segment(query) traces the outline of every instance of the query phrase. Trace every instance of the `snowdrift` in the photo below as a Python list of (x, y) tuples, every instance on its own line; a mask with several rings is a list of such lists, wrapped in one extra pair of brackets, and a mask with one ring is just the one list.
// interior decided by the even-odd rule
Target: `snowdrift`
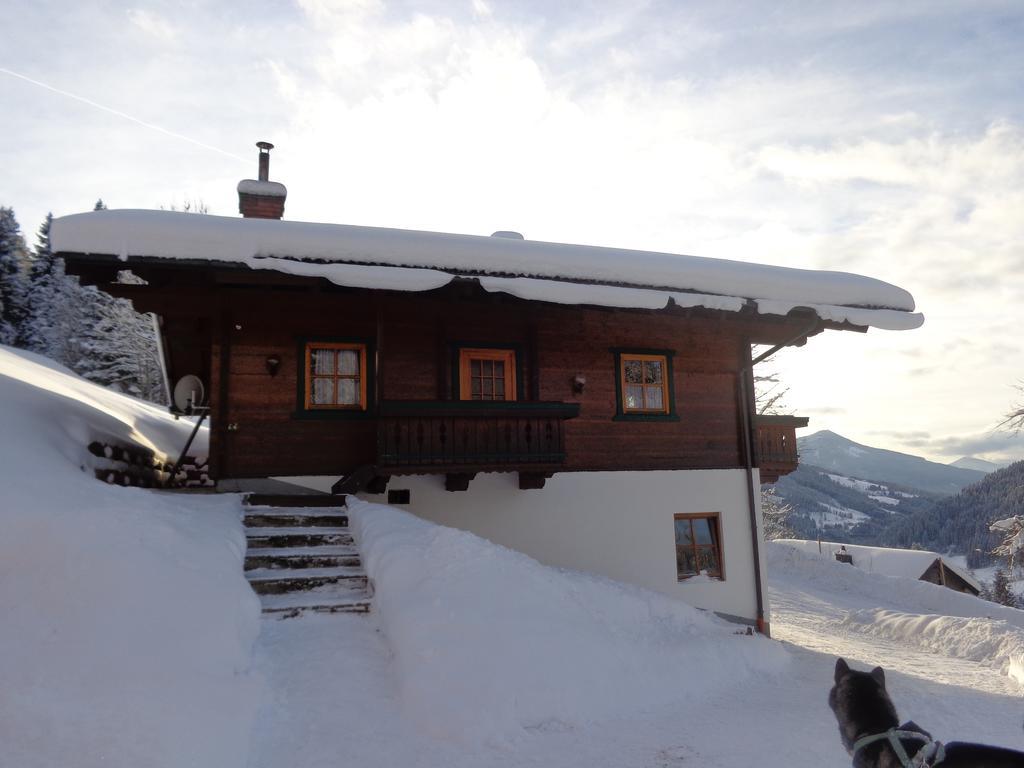
[(554, 569), (463, 531), (434, 525), (397, 509), (349, 499), (350, 515), (368, 573), (375, 583), (375, 608), (393, 654), (403, 709), (419, 727), (437, 737), (467, 742), (505, 742), (530, 729), (563, 729), (625, 713), (700, 707), (704, 695), (742, 684), (756, 674), (777, 674), (786, 667), (788, 656), (780, 646), (665, 596), (579, 573)]
[(814, 584), (816, 589), (855, 596), (858, 600), (875, 602), (878, 608), (852, 609), (837, 629), (894, 640), (948, 656), (978, 662), (997, 670), (1024, 684), (1024, 612), (913, 578), (903, 578), (874, 573), (804, 552), (783, 542), (769, 542), (766, 546), (769, 577), (772, 583), (795, 581)]
[(187, 497), (104, 485), (93, 478), (87, 444), (92, 440), (141, 445), (168, 456), (181, 449), (192, 424), (174, 421), (165, 410), (93, 385), (35, 355), (0, 346), (0, 458), (4, 487), (0, 511), (0, 716), (0, 763), (13, 766), (244, 766), (250, 726), (261, 683), (246, 673), (258, 628), (259, 602), (244, 580), (241, 563), (245, 546), (237, 497)]
[(848, 630), (899, 641), (951, 657), (967, 659), (992, 667), (1024, 685), (1024, 631), (1006, 621), (987, 618), (966, 618), (953, 616), (912, 614), (880, 609), (851, 611), (842, 624)]

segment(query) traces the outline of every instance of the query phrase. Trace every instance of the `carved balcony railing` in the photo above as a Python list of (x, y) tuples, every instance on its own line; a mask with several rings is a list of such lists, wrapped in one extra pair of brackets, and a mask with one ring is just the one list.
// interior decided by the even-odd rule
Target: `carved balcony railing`
[(522, 471), (541, 473), (557, 470), (566, 460), (564, 422), (579, 415), (579, 404), (552, 402), (405, 401), (404, 401), (385, 401), (379, 405), (377, 467), (381, 472), (412, 473), (450, 473), (490, 471)]
[(798, 464), (797, 441), (795, 432), (797, 428), (806, 427), (809, 421), (808, 417), (784, 416), (770, 416), (762, 415), (755, 418), (756, 438), (756, 457), (762, 483), (773, 483), (782, 476), (796, 470)]

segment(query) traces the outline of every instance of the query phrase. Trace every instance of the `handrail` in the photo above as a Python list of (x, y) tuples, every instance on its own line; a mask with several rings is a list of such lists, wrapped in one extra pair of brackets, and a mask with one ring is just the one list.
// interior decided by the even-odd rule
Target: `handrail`
[(579, 415), (579, 405), (574, 403), (546, 402), (413, 401), (388, 401), (381, 403), (377, 429), (377, 467), (382, 468), (435, 467), (454, 471), (458, 468), (514, 468), (520, 466), (560, 466), (566, 461), (564, 422)]

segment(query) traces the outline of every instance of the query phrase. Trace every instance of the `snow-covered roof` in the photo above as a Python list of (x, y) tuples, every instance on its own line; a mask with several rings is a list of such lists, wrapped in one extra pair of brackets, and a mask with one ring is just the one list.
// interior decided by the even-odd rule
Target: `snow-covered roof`
[[(919, 579), (941, 555), (933, 551), (901, 549), (838, 543), (813, 540), (779, 539), (778, 543), (793, 547), (807, 554), (817, 554), (826, 559), (834, 559), (835, 553), (843, 546), (853, 559), (853, 565), (863, 570), (901, 578)], [(943, 558), (943, 564), (980, 592), (981, 586), (969, 573)]]
[(175, 259), (240, 264), (292, 274), (322, 277), (343, 286), (416, 291), (435, 289), (458, 277), (476, 277), (486, 290), (538, 301), (620, 307), (665, 308), (671, 301), (680, 306), (737, 311), (747, 305), (761, 314), (784, 315), (796, 307), (812, 308), (823, 320), (894, 330), (914, 329), (924, 323), (908, 291), (876, 279), (847, 273), (799, 269), (667, 253), (492, 237), (345, 225), (210, 216), (169, 211), (103, 210), (57, 218), (51, 226), (51, 243), (58, 252)]
[(264, 181), (260, 180), (244, 179), (239, 182), (237, 186), (237, 191), (243, 194), (262, 195), (276, 197), (287, 197), (287, 191), (286, 186), (278, 182)]

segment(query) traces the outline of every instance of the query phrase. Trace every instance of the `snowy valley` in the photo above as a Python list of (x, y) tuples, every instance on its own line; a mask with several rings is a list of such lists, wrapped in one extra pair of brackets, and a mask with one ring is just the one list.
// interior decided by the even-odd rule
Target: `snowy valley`
[[(260, 617), (258, 601), (243, 577), (242, 499), (234, 494), (190, 494), (108, 486), (96, 480), (88, 442), (98, 439), (134, 445), (173, 457), (192, 426), (147, 403), (96, 386), (36, 356), (0, 346), (0, 454), (7, 487), (0, 524), (0, 742), (4, 764), (27, 768), (57, 765), (260, 768), (282, 766), (606, 766), (646, 768), (749, 765), (772, 753), (771, 765), (848, 766), (826, 699), (837, 654), (861, 668), (882, 665), (901, 717), (914, 719), (944, 740), (978, 740), (1024, 749), (1024, 614), (929, 584), (868, 573), (774, 543), (767, 547), (773, 641), (662, 595), (580, 573), (554, 569), (468, 533), (427, 523), (400, 510), (353, 500), (349, 512), (361, 554), (375, 587), (373, 610), (366, 616), (336, 615), (279, 620)], [(908, 502), (897, 489), (864, 487), (882, 510)]]
[(987, 529), (990, 522), (1014, 514), (1019, 504), (1019, 487), (1024, 477), (1024, 462), (1003, 467), (966, 457), (946, 466), (917, 457), (862, 445), (825, 430), (799, 439), (800, 465), (796, 471), (780, 479), (774, 486), (776, 498), (793, 509), (787, 520), (794, 534), (801, 538), (830, 540), (856, 544), (929, 549), (951, 557), (965, 558), (969, 566), (983, 570), (982, 579), (990, 583), (996, 562), (988, 555), (999, 539)]

